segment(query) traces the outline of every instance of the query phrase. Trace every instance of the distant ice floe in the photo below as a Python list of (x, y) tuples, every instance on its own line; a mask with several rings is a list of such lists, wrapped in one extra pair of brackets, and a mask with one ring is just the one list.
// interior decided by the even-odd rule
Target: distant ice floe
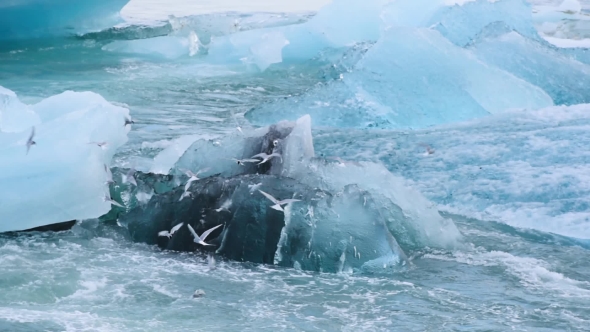
[[(96, 218), (110, 210), (110, 205), (102, 200), (108, 192), (104, 165), (108, 166), (116, 150), (126, 142), (130, 126), (124, 126), (125, 118), (129, 116), (128, 109), (112, 105), (99, 95), (91, 92), (75, 92), (69, 91), (47, 98), (34, 105), (28, 105), (21, 103), (15, 93), (0, 86), (0, 185), (0, 232), (22, 230), (50, 224), (72, 220)], [(34, 144), (27, 153), (26, 142), (34, 125), (35, 129)], [(107, 142), (101, 148), (97, 143)]]

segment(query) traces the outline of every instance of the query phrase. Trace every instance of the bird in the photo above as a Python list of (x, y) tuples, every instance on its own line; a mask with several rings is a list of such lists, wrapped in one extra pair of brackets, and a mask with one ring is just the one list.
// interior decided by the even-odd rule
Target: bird
[(192, 192), (185, 190), (180, 197), (179, 202), (181, 201), (186, 197), (190, 197), (192, 196)]
[(137, 183), (134, 177), (135, 172), (136, 172), (134, 168), (132, 168), (124, 175), (123, 176), (123, 183), (128, 183), (132, 184), (137, 187)]
[(111, 171), (109, 167), (105, 164), (104, 165), (104, 169), (107, 175), (107, 179), (106, 184), (113, 184), (116, 182), (113, 180), (113, 176)]
[(424, 147), (426, 150), (426, 152), (422, 155), (427, 156), (435, 153), (435, 149), (434, 149), (429, 145), (425, 143), (421, 143), (420, 145)]
[(125, 206), (110, 198), (108, 194), (105, 194), (103, 201), (108, 202), (112, 205), (119, 206), (117, 207), (125, 208)]
[(173, 227), (170, 231), (165, 230), (158, 233), (158, 236), (171, 238), (173, 234), (181, 228), (184, 224), (185, 223), (181, 222)]
[(32, 145), (36, 145), (36, 143), (33, 139), (35, 135), (35, 128), (33, 125), (31, 133), (26, 143), (27, 149), (27, 150), (26, 154), (28, 155), (30, 148)]
[(107, 148), (108, 144), (107, 142), (90, 142), (87, 144), (94, 144), (98, 146), (99, 147), (104, 150), (105, 149)]
[(198, 175), (203, 172), (206, 172), (209, 168), (205, 169), (203, 169), (198, 171), (195, 173), (189, 170), (183, 170), (183, 171), (189, 178), (185, 186), (185, 192), (189, 190), (190, 184), (194, 181), (195, 181), (199, 180)]
[(235, 128), (243, 135), (244, 135), (243, 131), (233, 112), (232, 113), (232, 117), (237, 127)]
[(200, 298), (205, 296), (206, 294), (203, 290), (199, 289), (197, 289), (192, 296), (192, 298)]
[(269, 155), (265, 153), (260, 153), (251, 157), (252, 158), (261, 158), (262, 160), (258, 165), (265, 163), (274, 157), (279, 157), (281, 160), (282, 163), (282, 156), (278, 153), (273, 153), (270, 155)]
[(222, 224), (218, 225), (203, 232), (200, 238), (190, 224), (187, 224), (188, 227), (194, 238), (194, 242), (201, 245), (206, 246), (210, 246), (213, 244), (209, 244), (205, 242), (204, 242), (210, 233), (214, 231), (216, 229), (224, 225)]
[(249, 190), (251, 194), (255, 191), (259, 189), (262, 185), (262, 183), (257, 183), (259, 184), (248, 185)]
[(261, 160), (255, 159), (241, 159), (231, 158), (231, 160), (235, 161), (238, 165), (245, 166), (245, 163), (256, 163), (260, 161)]
[(127, 117), (125, 119), (124, 126), (130, 125), (135, 123), (131, 118)]
[(261, 190), (257, 190), (276, 205), (271, 206), (273, 209), (284, 212), (284, 210), (281, 206), (281, 205), (285, 205), (291, 203), (300, 201), (302, 200), (294, 199), (287, 199), (280, 201), (279, 201), (271, 195)]
[(229, 208), (231, 207), (232, 203), (231, 199), (227, 199), (220, 207), (220, 208), (214, 210), (217, 212), (222, 212), (220, 211), (225, 210), (229, 212)]

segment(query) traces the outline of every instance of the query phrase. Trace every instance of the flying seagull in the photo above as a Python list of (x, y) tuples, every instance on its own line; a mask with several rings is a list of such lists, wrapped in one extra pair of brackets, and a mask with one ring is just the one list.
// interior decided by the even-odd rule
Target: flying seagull
[(224, 210), (227, 211), (229, 211), (230, 206), (231, 208), (232, 203), (231, 199), (227, 199), (218, 209), (215, 209), (216, 212), (220, 212)]
[(180, 197), (179, 202), (183, 200), (186, 197), (190, 197), (192, 196), (192, 192), (191, 192), (187, 190), (185, 191), (184, 191)]
[(125, 208), (125, 206), (110, 198), (108, 194), (105, 194), (103, 201), (108, 202), (112, 205), (119, 206), (117, 207)]
[(33, 139), (35, 135), (35, 128), (33, 125), (31, 133), (26, 143), (27, 149), (27, 150), (26, 154), (28, 155), (30, 148), (32, 145), (36, 145), (36, 143)]
[(113, 180), (113, 176), (111, 171), (109, 167), (105, 164), (104, 165), (104, 169), (107, 175), (107, 179), (106, 184), (113, 184), (116, 182)]
[(433, 149), (430, 145), (425, 143), (421, 143), (420, 145), (424, 147), (426, 150), (426, 152), (422, 155), (427, 156), (435, 153), (435, 149)]
[(171, 238), (173, 234), (181, 228), (184, 224), (183, 222), (182, 222), (177, 225), (176, 225), (169, 231), (163, 230), (165, 231), (160, 231), (158, 234), (158, 236)]
[(209, 168), (208, 168), (197, 171), (196, 174), (189, 170), (183, 170), (183, 171), (189, 178), (189, 179), (186, 184), (184, 189), (186, 193), (190, 187), (191, 183), (194, 181), (200, 180), (201, 179), (197, 176), (201, 173), (208, 171)]
[(104, 150), (105, 149), (107, 148), (108, 143), (106, 142), (90, 142), (87, 144), (94, 144), (98, 146), (99, 147)]
[(127, 117), (125, 119), (124, 126), (130, 125), (135, 123), (134, 122), (131, 118)]
[(132, 168), (124, 175), (123, 176), (123, 183), (128, 183), (132, 184), (137, 187), (137, 183), (134, 177), (135, 172), (136, 172), (134, 168)]
[(256, 163), (260, 161), (261, 160), (255, 159), (240, 159), (232, 158), (231, 160), (235, 161), (238, 165), (245, 166), (245, 163)]
[(222, 224), (218, 225), (203, 232), (200, 238), (190, 224), (187, 224), (188, 227), (194, 238), (194, 242), (201, 245), (206, 246), (210, 246), (213, 244), (209, 244), (205, 242), (204, 242), (210, 233), (214, 231), (216, 229), (224, 225)]
[(302, 200), (294, 199), (287, 199), (280, 201), (279, 202), (276, 198), (269, 194), (261, 190), (257, 190), (262, 194), (268, 199), (276, 205), (271, 206), (273, 209), (284, 212), (283, 207), (282, 209), (281, 205), (285, 205), (291, 203), (300, 201)]
[(252, 158), (259, 158), (263, 160), (257, 165), (259, 165), (265, 163), (274, 157), (279, 157), (281, 160), (282, 163), (282, 156), (278, 153), (273, 153), (270, 155), (269, 155), (265, 153), (260, 153), (251, 157)]

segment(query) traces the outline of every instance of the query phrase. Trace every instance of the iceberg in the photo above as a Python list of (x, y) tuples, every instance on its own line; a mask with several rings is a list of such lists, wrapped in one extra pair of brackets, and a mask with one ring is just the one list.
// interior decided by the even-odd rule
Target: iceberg
[(341, 79), (312, 90), (301, 96), (261, 106), (250, 111), (245, 115), (252, 123), (267, 124), (282, 118), (292, 120), (307, 113), (312, 115), (317, 125), (325, 126), (372, 128), (419, 128), (444, 123), (466, 120), (500, 112), (512, 108), (541, 108), (553, 105), (552, 98), (541, 89), (507, 72), (482, 62), (470, 51), (452, 44), (438, 32), (430, 29), (391, 28), (362, 57), (349, 73), (344, 73)]
[[(292, 267), (297, 266), (307, 270), (330, 272), (357, 271), (374, 273), (403, 266), (406, 261), (406, 252), (428, 247), (453, 248), (459, 245), (461, 236), (453, 222), (440, 216), (434, 205), (381, 166), (370, 163), (347, 165), (315, 156), (311, 131), (311, 117), (305, 116), (294, 122), (281, 122), (267, 128), (260, 128), (240, 138), (233, 136), (217, 141), (198, 140), (183, 154), (169, 174), (137, 173), (137, 186), (120, 185), (111, 188), (112, 196), (119, 198), (126, 204), (128, 211), (115, 207), (103, 220), (116, 220), (127, 228), (134, 240), (158, 245), (170, 250), (189, 251), (197, 249), (188, 230), (183, 229), (170, 240), (158, 237), (157, 232), (183, 222), (190, 224), (198, 233), (218, 225), (225, 225), (211, 235), (211, 243), (216, 245), (216, 252), (230, 259)], [(262, 165), (236, 163), (231, 158), (272, 151), (282, 154), (282, 158), (274, 158)], [(262, 190), (280, 199), (295, 198), (299, 200), (286, 206), (283, 212), (271, 208), (272, 203), (257, 190)], [(195, 181), (185, 188), (188, 177), (183, 173), (184, 169), (201, 172), (202, 180)], [(186, 189), (192, 193), (189, 197), (182, 197)], [(145, 192), (151, 195), (147, 202), (143, 199)], [(116, 170), (115, 174), (124, 174), (126, 170)]]
[(35, 38), (79, 33), (111, 27), (118, 19), (118, 13), (130, 0), (88, 0), (84, 1), (72, 0), (12, 0), (0, 2), (0, 40), (5, 40), (27, 38)]
[(557, 105), (570, 105), (590, 102), (590, 94), (586, 88), (590, 83), (590, 66), (573, 59), (569, 56), (543, 43), (528, 39), (515, 32), (509, 32), (498, 36), (492, 36), (479, 41), (470, 47), (479, 58), (487, 63), (492, 64), (509, 72), (541, 88), (550, 95)]
[[(108, 190), (104, 165), (109, 165), (115, 151), (127, 141), (128, 126), (124, 126), (125, 119), (130, 114), (127, 109), (112, 105), (99, 95), (91, 92), (75, 92), (69, 91), (47, 98), (34, 105), (26, 105), (19, 101), (15, 93), (0, 86), (0, 144), (2, 152), (0, 163), (0, 232), (24, 230), (67, 221), (97, 218), (110, 210), (110, 205), (102, 200)], [(28, 153), (25, 144), (34, 125), (36, 145), (33, 145)], [(93, 142), (108, 142), (102, 148)]]

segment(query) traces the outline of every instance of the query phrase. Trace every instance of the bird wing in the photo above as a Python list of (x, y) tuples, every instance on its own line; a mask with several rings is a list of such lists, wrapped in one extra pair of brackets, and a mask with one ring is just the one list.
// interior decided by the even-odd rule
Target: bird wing
[(249, 158), (251, 158), (251, 159), (255, 158), (259, 158), (264, 159), (268, 157), (269, 156), (265, 153), (260, 153), (255, 155)]
[(262, 194), (268, 199), (275, 204), (277, 204), (280, 202), (271, 195), (261, 190), (257, 190)]
[(170, 235), (172, 235), (181, 228), (184, 224), (182, 221), (181, 223), (180, 223), (172, 228), (170, 231)]
[(201, 239), (195, 231), (190, 224), (187, 224), (188, 227), (194, 238), (194, 242), (197, 243), (203, 242), (202, 241)]
[(281, 201), (277, 204), (283, 205), (295, 202), (301, 201), (302, 200), (294, 199), (286, 199)]
[(112, 181), (113, 177), (112, 178), (112, 173), (109, 167), (105, 164), (104, 163), (104, 168), (107, 175), (107, 180)]
[(112, 204), (119, 207), (124, 208), (125, 208), (125, 206), (121, 204), (116, 201), (111, 199), (110, 201), (111, 203)]
[(278, 204), (274, 204), (276, 205), (272, 205), (271, 208), (276, 210), (278, 211), (282, 211), (284, 212), (283, 208)]
[(212, 232), (216, 229), (224, 225), (222, 224), (221, 224), (209, 229), (202, 233), (201, 237), (200, 237), (202, 241), (206, 241), (205, 240), (211, 232)]
[(164, 230), (165, 231), (160, 231), (158, 234), (158, 236), (165, 237), (169, 236), (170, 234), (168, 231)]
[(192, 171), (185, 169), (180, 169), (180, 171), (181, 171), (187, 175), (189, 177), (194, 177), (195, 175)]
[(190, 178), (185, 185), (184, 190), (186, 193), (190, 187), (191, 183), (195, 180), (194, 178)]
[(28, 142), (31, 142), (33, 140), (35, 133), (35, 128), (33, 125), (32, 130), (32, 131), (28, 139)]
[(257, 159), (243, 159), (242, 162), (247, 162), (254, 163), (260, 161)]

